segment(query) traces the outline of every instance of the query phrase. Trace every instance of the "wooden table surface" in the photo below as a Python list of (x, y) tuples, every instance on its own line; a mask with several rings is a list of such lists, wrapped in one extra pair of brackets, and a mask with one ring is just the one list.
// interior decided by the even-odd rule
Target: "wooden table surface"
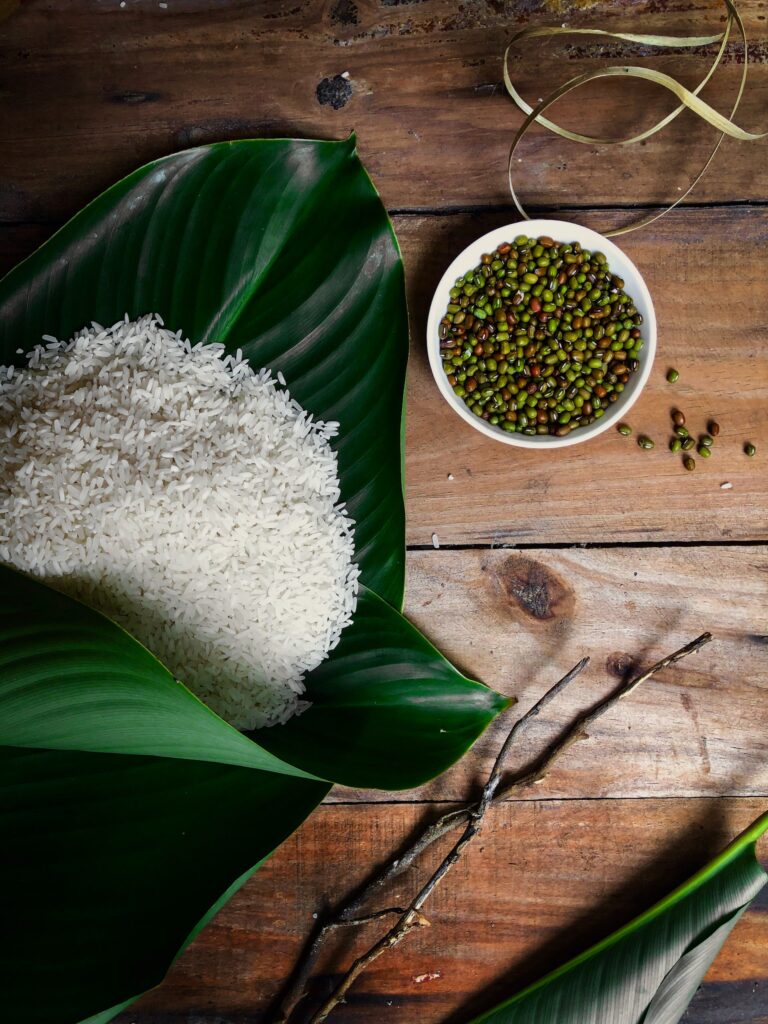
[[(0, 239), (2, 270), (11, 266), (100, 190), (147, 159), (206, 141), (259, 136), (343, 137), (354, 128), (364, 160), (391, 212), (405, 256), (412, 324), (407, 430), (408, 614), (464, 671), (518, 697), (523, 710), (580, 655), (593, 658), (585, 678), (535, 727), (530, 744), (543, 742), (578, 709), (606, 693), (636, 662), (648, 663), (708, 628), (717, 643), (647, 685), (601, 721), (589, 741), (576, 745), (544, 784), (497, 809), (484, 833), (429, 905), (431, 928), (418, 932), (369, 970), (334, 1017), (341, 1023), (458, 1024), (618, 926), (681, 881), (768, 804), (767, 604), (768, 380), (768, 163), (765, 146), (726, 141), (713, 167), (684, 207), (621, 243), (646, 276), (658, 308), (659, 360), (630, 421), (658, 441), (652, 453), (611, 431), (588, 444), (541, 456), (487, 441), (452, 414), (432, 384), (424, 351), (424, 320), (432, 288), (457, 249), (485, 230), (516, 219), (505, 188), (505, 149), (520, 117), (502, 91), (500, 57), (506, 38), (521, 24), (563, 23), (691, 35), (720, 29), (724, 20), (716, 0), (326, 0), (30, 0), (0, 4)], [(447, 803), (468, 799), (486, 772), (506, 726), (498, 722), (461, 764), (421, 791), (390, 794), (337, 790), (185, 951), (164, 984), (120, 1017), (121, 1024), (254, 1024), (263, 1020), (318, 910), (339, 897)], [(677, 196), (708, 151), (713, 133), (687, 114), (645, 145), (611, 152), (567, 145), (536, 129), (523, 144), (520, 189), (536, 209), (603, 228)], [(768, 892), (764, 892), (731, 937), (685, 1017), (687, 1024), (768, 1023)], [(526, 95), (535, 98), (565, 78), (606, 61), (650, 62), (694, 85), (707, 68), (707, 53), (687, 50), (653, 58), (638, 44), (573, 40), (528, 51), (513, 63)], [(562, 103), (562, 120), (589, 130), (636, 128), (670, 107), (651, 87), (627, 81), (612, 89), (596, 85)], [(768, 4), (745, 0), (739, 4), (750, 38), (750, 83), (739, 120), (753, 130), (764, 128), (768, 97)], [(687, 475), (666, 448), (671, 404), (683, 405), (695, 430), (713, 415), (723, 426), (716, 456)], [(705, 96), (726, 110), (737, 87), (741, 58), (735, 43)], [(367, 936), (349, 937), (322, 966), (321, 992)], [(671, 364), (681, 371), (674, 390), (663, 377)], [(759, 446), (753, 461), (740, 452), (747, 438)]]

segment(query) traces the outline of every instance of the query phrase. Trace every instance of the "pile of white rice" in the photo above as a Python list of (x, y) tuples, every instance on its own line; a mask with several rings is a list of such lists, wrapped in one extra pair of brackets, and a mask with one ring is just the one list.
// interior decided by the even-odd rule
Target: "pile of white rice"
[(0, 368), (0, 559), (109, 615), (134, 635), (222, 717), (243, 730), (284, 721), (302, 707), (303, 676), (327, 656), (355, 611), (358, 571), (353, 562), (353, 525), (341, 505), (336, 457), (329, 442), (339, 425), (314, 421), (265, 370), (254, 372), (239, 354), (226, 356), (221, 345), (194, 345), (164, 328), (159, 317), (148, 315), (135, 322), (122, 321), (106, 329), (95, 323), (66, 343), (48, 337), (28, 355), (28, 368)]

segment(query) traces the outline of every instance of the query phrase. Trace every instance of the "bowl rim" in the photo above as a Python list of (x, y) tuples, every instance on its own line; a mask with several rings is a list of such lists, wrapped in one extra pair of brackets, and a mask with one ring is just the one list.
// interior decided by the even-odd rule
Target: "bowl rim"
[[(499, 442), (521, 448), (544, 449), (568, 447), (588, 440), (602, 433), (624, 417), (640, 396), (650, 375), (656, 353), (657, 324), (653, 300), (642, 274), (627, 254), (610, 239), (596, 231), (574, 222), (548, 218), (535, 218), (499, 226), (478, 237), (458, 253), (445, 270), (433, 293), (427, 320), (427, 352), (432, 374), (443, 397), (458, 415), (477, 431)], [(456, 279), (479, 262), (482, 253), (521, 234), (558, 236), (564, 232), (578, 232), (572, 239), (590, 249), (604, 252), (610, 265), (616, 257), (629, 268), (634, 278), (626, 284), (634, 299), (642, 298), (647, 311), (644, 317), (644, 345), (641, 364), (632, 379), (632, 390), (624, 402), (615, 404), (621, 408), (609, 408), (603, 417), (562, 437), (547, 435), (530, 436), (503, 431), (473, 414), (460, 397), (455, 395), (443, 370), (439, 347), (438, 326), (443, 314), (443, 300), (438, 301), (438, 294), (453, 286)]]

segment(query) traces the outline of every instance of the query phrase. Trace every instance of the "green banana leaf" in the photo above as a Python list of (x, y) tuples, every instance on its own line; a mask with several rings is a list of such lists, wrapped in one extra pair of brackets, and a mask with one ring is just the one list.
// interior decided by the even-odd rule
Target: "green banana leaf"
[(455, 762), (509, 701), (457, 672), (401, 615), (404, 578), (404, 516), (401, 433), (408, 340), (402, 261), (385, 211), (349, 140), (339, 143), (273, 139), (223, 143), (183, 152), (142, 167), (96, 199), (0, 283), (0, 363), (14, 363), (46, 333), (65, 338), (93, 319), (104, 324), (154, 311), (194, 341), (217, 341), (244, 353), (253, 366), (282, 370), (294, 397), (317, 417), (340, 422), (337, 447), (342, 495), (353, 519), (362, 583), (357, 613), (328, 660), (306, 678), (309, 709), (290, 723), (243, 736), (201, 703), (131, 636), (97, 612), (6, 567), (0, 567), (0, 930), (5, 951), (0, 972), (4, 1016), (18, 1024), (100, 1024), (163, 977), (174, 957), (246, 879), (322, 800), (332, 783), (393, 789), (419, 785)]
[(756, 842), (768, 829), (768, 812), (758, 819), (713, 861), (659, 903), (603, 941), (491, 1011), (475, 1019), (474, 1024), (622, 1024), (678, 1024), (709, 967), (737, 922), (768, 880), (756, 857)]

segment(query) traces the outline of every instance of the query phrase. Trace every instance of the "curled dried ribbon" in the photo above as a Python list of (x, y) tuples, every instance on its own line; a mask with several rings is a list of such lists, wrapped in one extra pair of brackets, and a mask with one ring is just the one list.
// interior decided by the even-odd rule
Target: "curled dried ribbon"
[[(688, 187), (674, 202), (660, 211), (623, 227), (605, 232), (606, 236), (617, 236), (648, 225), (663, 216), (683, 201), (694, 189), (711, 164), (726, 135), (742, 141), (756, 141), (768, 137), (768, 133), (750, 133), (733, 122), (745, 91), (748, 67), (748, 51), (745, 27), (733, 0), (724, 0), (727, 17), (724, 31), (715, 35), (683, 37), (611, 32), (598, 29), (559, 27), (532, 27), (520, 30), (511, 39), (504, 53), (503, 70), (505, 87), (514, 102), (526, 116), (511, 144), (508, 161), (509, 188), (516, 207), (524, 219), (530, 219), (516, 193), (513, 180), (513, 157), (522, 138), (535, 121), (566, 140), (592, 145), (611, 145), (628, 146), (647, 139), (668, 125), (685, 109), (689, 109), (718, 130), (720, 134), (709, 156)], [(509, 52), (522, 40), (565, 35), (608, 37), (659, 48), (693, 48), (720, 43), (717, 54), (706, 75), (692, 91), (667, 74), (639, 66), (611, 66), (573, 77), (549, 94), (534, 107), (527, 103), (514, 86), (509, 70)], [(591, 81), (608, 77), (632, 77), (650, 81), (673, 93), (681, 104), (663, 118), (644, 131), (626, 138), (608, 138), (586, 135), (570, 131), (543, 115), (544, 111), (566, 94)], [(714, 75), (724, 56), (734, 25), (738, 28), (743, 47), (743, 63), (740, 83), (732, 109), (727, 117), (699, 98), (699, 94)]]

